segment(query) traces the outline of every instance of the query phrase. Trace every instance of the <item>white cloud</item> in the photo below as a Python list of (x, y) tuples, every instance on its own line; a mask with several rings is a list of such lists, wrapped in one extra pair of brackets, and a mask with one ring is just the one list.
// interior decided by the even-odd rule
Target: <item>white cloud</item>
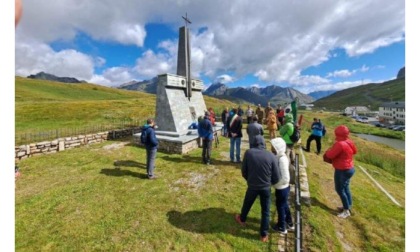
[(225, 74), (223, 75), (217, 76), (215, 80), (214, 79), (214, 83), (219, 82), (225, 84), (227, 84), (232, 82), (236, 79), (235, 78), (229, 75)]
[(359, 72), (366, 72), (370, 70), (370, 68), (365, 65), (361, 66), (363, 67), (357, 69), (351, 70), (345, 69), (341, 70), (337, 70), (333, 72), (329, 72), (326, 76), (326, 78), (330, 78), (332, 77), (337, 78), (335, 77), (346, 78), (352, 76)]
[[(335, 49), (342, 48), (351, 57), (373, 52), (379, 48), (404, 40), (405, 26), (405, 2), (390, 0), (354, 0), (350, 2), (330, 0), (316, 1), (285, 1), (267, 0), (263, 4), (252, 0), (232, 1), (215, 0), (177, 1), (164, 0), (148, 1), (128, 0), (122, 1), (100, 0), (84, 1), (67, 0), (55, 1), (40, 0), (25, 2), (23, 17), (16, 31), (18, 37), (26, 37), (38, 43), (28, 45), (27, 40), (16, 39), (16, 53), (21, 59), (16, 61), (16, 74), (52, 70), (65, 75), (88, 79), (95, 78), (94, 67), (110, 60), (106, 58), (99, 62), (96, 57), (85, 54), (82, 49), (54, 51), (47, 45), (53, 41), (72, 41), (79, 31), (94, 39), (108, 42), (143, 47), (147, 34), (144, 26), (149, 22), (169, 24), (174, 30), (183, 24), (181, 17), (187, 9), (191, 20), (192, 74), (196, 77), (204, 75), (212, 79), (227, 72), (233, 73), (239, 78), (252, 73), (262, 81), (275, 82), (299, 83), (308, 77), (299, 77), (304, 69), (321, 64), (336, 56)], [(177, 41), (168, 40), (160, 42), (159, 46), (164, 52), (147, 50), (134, 62), (128, 62), (132, 75), (141, 78), (149, 78), (161, 73), (176, 72)], [(352, 71), (335, 74), (348, 75)], [(207, 28), (199, 33), (198, 28)], [(45, 56), (49, 59), (47, 67)], [(121, 75), (122, 80), (128, 76)], [(101, 76), (110, 81), (109, 77)], [(368, 70), (363, 67), (360, 71)]]
[(335, 77), (349, 77), (355, 73), (354, 69), (353, 71), (350, 71), (346, 69), (344, 70), (339, 70), (332, 72), (328, 73), (326, 77), (326, 78)]
[(151, 78), (155, 77), (160, 74), (171, 72), (173, 73), (176, 72), (174, 58), (170, 58), (168, 54), (161, 53), (155, 54), (152, 50), (147, 50), (136, 62), (135, 70), (137, 74), (145, 78)]
[(74, 77), (80, 80), (89, 80), (93, 75), (94, 64), (95, 60), (90, 56), (71, 49), (63, 50), (57, 52), (47, 45), (36, 41), (19, 41), (21, 42), (16, 44), (15, 53), (16, 64), (15, 73), (20, 76), (27, 76), (31, 74), (35, 74), (42, 71), (61, 77)]

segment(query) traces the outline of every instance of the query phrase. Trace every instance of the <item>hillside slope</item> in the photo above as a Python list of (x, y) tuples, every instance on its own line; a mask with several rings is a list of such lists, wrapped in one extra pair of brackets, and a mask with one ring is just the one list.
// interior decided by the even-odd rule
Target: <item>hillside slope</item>
[(371, 110), (377, 110), (382, 103), (391, 101), (405, 101), (405, 77), (400, 79), (397, 79), (378, 84), (367, 84), (339, 91), (331, 95), (318, 100), (314, 102), (314, 106), (318, 108), (325, 108), (328, 110), (342, 110), (349, 106), (363, 106), (370, 107)]
[[(16, 134), (29, 133), (52, 130), (63, 128), (83, 127), (95, 125), (108, 124), (123, 121), (131, 121), (142, 120), (148, 117), (155, 115), (156, 101), (156, 95), (135, 91), (112, 88), (88, 83), (74, 84), (67, 84), (53, 81), (29, 79), (30, 78), (15, 77), (15, 128)], [(225, 106), (233, 107), (238, 105), (228, 101), (210, 97), (203, 96), (207, 107), (213, 107), (218, 115)]]

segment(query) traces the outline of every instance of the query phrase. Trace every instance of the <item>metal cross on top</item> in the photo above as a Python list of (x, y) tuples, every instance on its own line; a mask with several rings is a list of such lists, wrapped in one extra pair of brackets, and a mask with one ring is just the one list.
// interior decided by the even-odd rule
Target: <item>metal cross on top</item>
[(182, 17), (185, 21), (185, 26), (187, 27), (188, 24), (191, 24), (191, 21), (188, 19), (187, 14), (186, 12), (185, 18), (183, 15)]

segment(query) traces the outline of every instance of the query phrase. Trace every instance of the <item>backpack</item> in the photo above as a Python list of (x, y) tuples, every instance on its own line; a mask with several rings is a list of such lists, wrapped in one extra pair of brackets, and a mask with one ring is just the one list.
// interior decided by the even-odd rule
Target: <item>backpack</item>
[(142, 144), (146, 144), (147, 138), (147, 134), (146, 130), (143, 130), (140, 137), (140, 140)]
[(300, 138), (300, 131), (298, 126), (296, 125), (294, 125), (294, 130), (292, 134), (291, 136), (290, 134), (290, 140), (294, 143), (298, 142)]

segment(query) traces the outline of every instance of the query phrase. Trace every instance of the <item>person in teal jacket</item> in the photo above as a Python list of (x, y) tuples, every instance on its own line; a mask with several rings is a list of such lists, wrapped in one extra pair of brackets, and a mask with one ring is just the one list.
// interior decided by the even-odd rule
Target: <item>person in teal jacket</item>
[(290, 137), (293, 133), (294, 129), (294, 121), (292, 113), (287, 113), (284, 118), (284, 124), (280, 129), (280, 134), (283, 139), (286, 143), (286, 155), (289, 160), (290, 184), (294, 184), (295, 182), (295, 168), (294, 164), (295, 158), (294, 147), (294, 143), (290, 138)]

